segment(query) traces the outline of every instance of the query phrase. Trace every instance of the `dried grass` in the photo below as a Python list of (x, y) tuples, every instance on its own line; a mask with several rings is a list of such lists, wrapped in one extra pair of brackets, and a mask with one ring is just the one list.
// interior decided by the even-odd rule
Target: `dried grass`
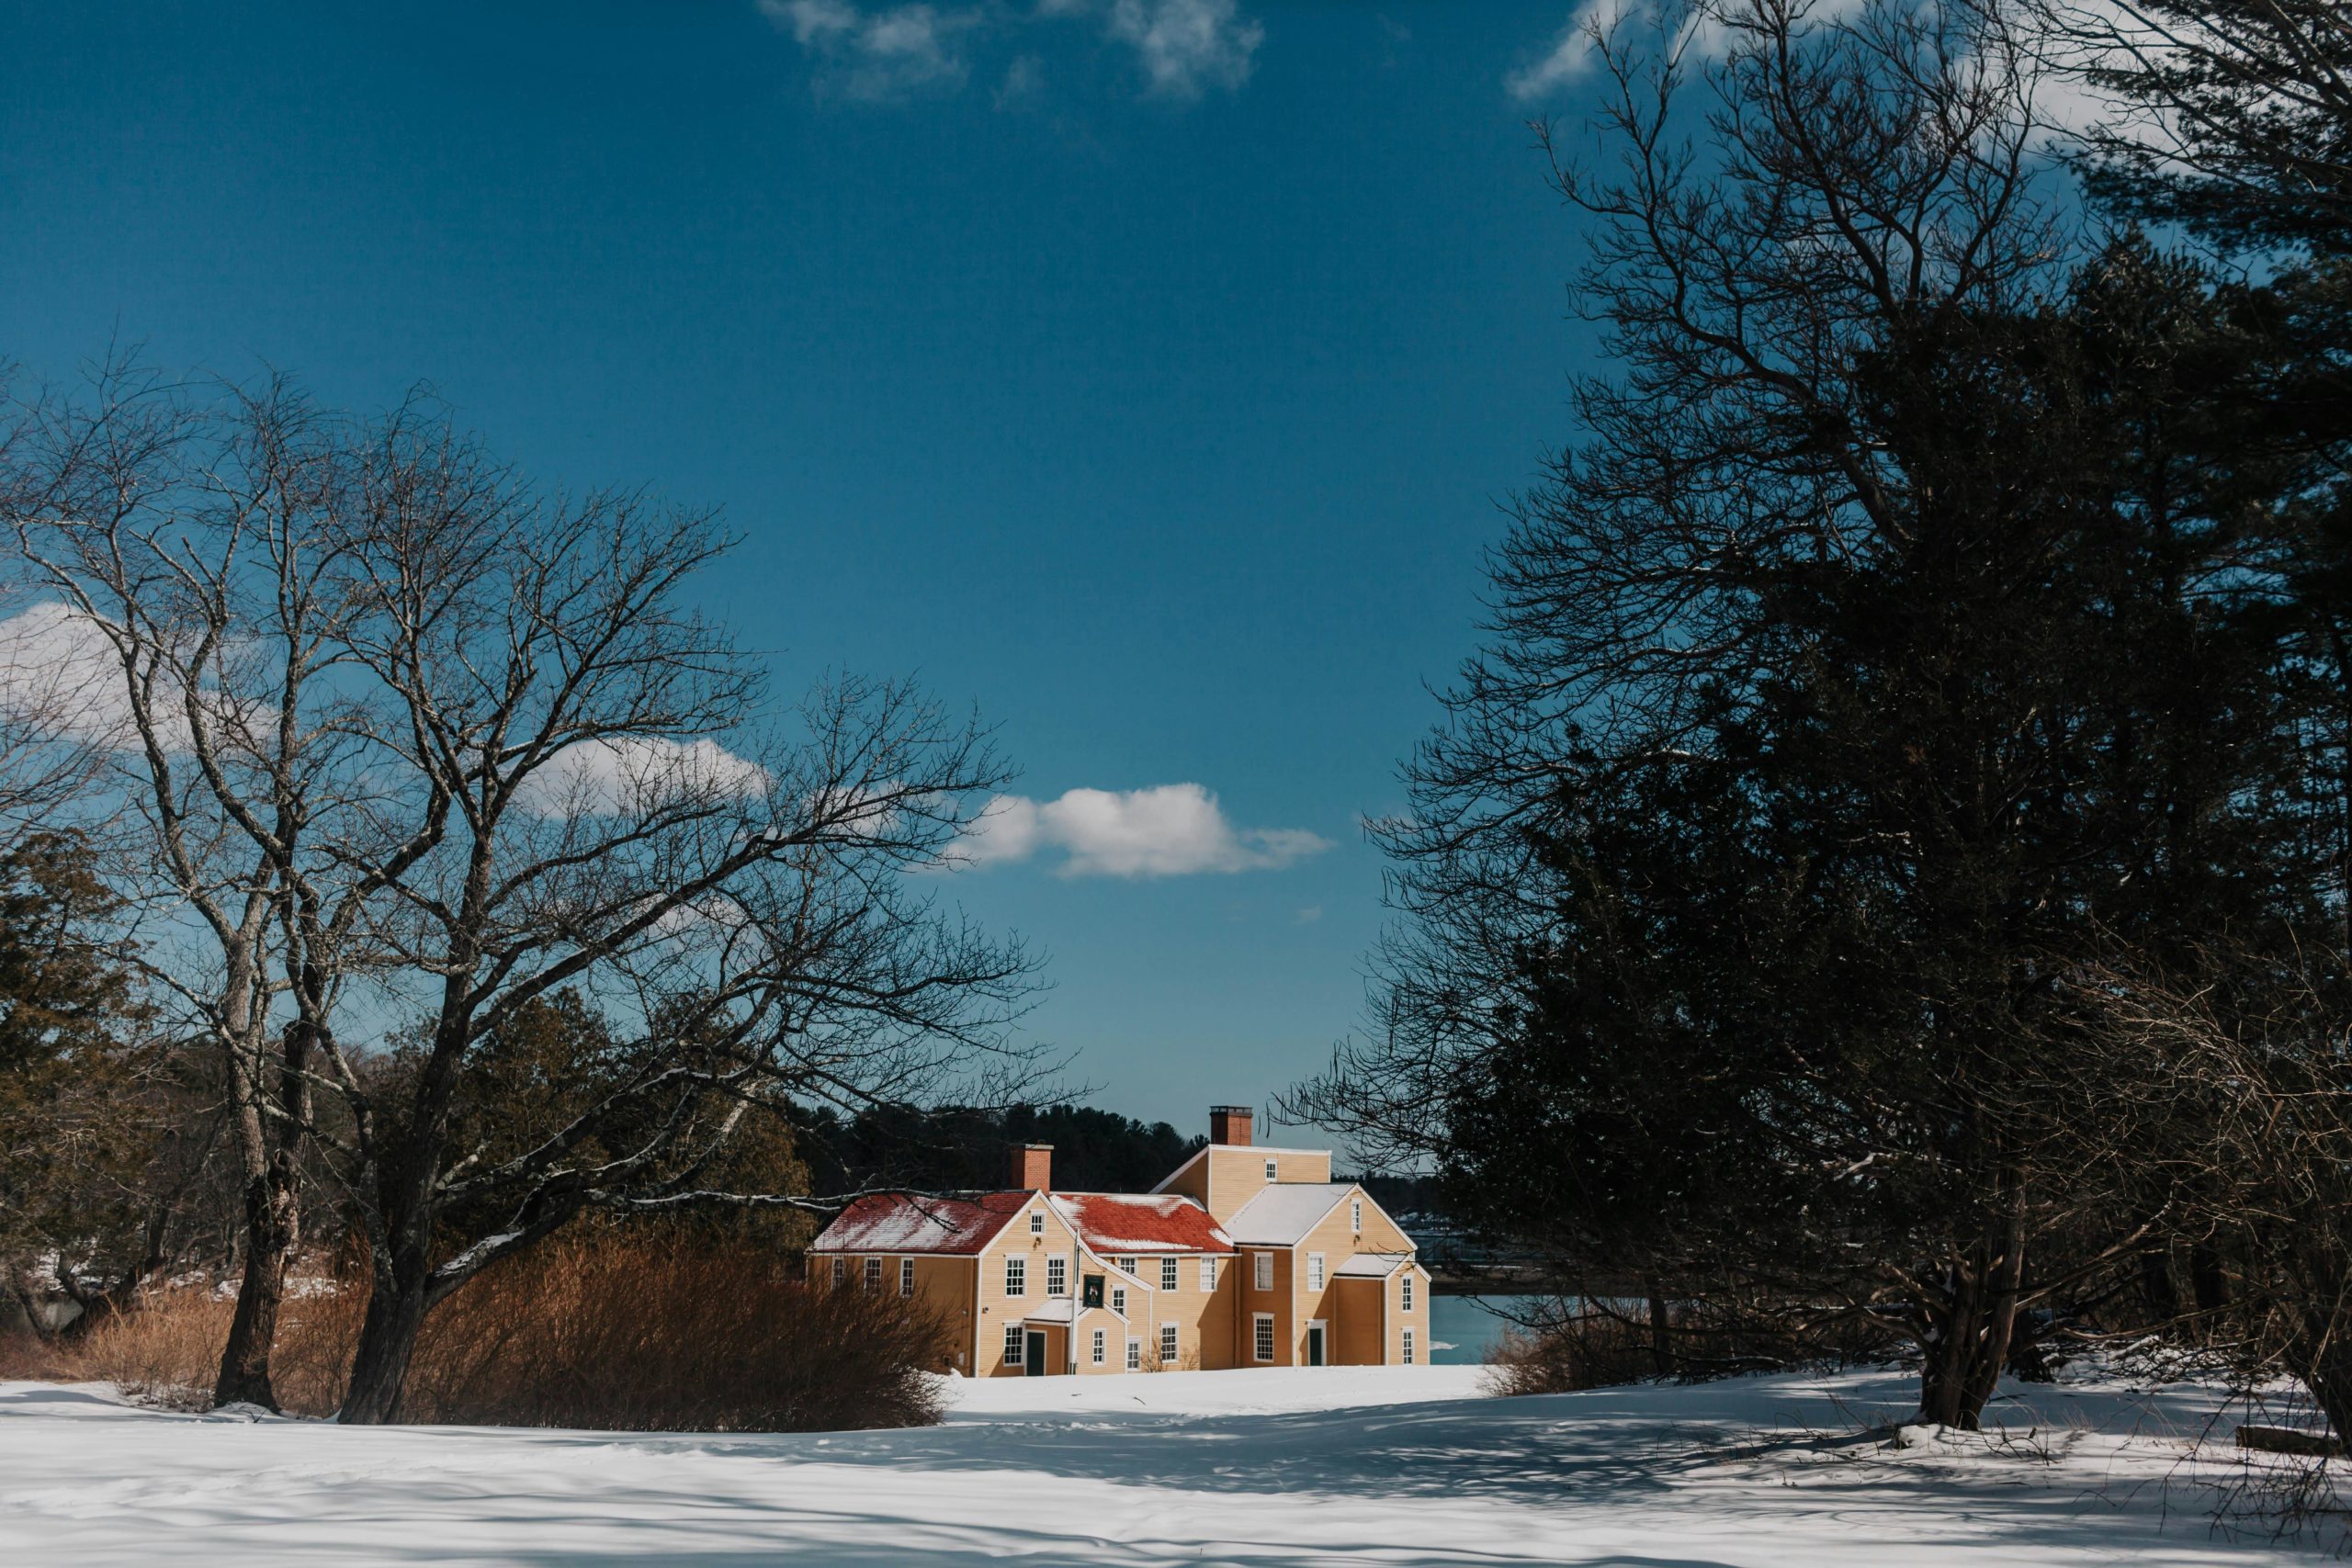
[[(786, 1259), (748, 1249), (603, 1240), (553, 1243), (481, 1275), (431, 1315), (412, 1364), (402, 1416), (419, 1423), (567, 1427), (625, 1430), (836, 1430), (929, 1424), (940, 1416), (938, 1384), (923, 1369), (936, 1359), (940, 1325), (900, 1297), (806, 1288)], [(52, 1375), (113, 1382), (138, 1398), (176, 1408), (205, 1407), (234, 1304), (207, 1289), (160, 1292), (59, 1355)], [(273, 1379), (288, 1413), (323, 1416), (339, 1405), (365, 1306), (364, 1288), (346, 1285), (304, 1292), (285, 1303), (273, 1355)]]

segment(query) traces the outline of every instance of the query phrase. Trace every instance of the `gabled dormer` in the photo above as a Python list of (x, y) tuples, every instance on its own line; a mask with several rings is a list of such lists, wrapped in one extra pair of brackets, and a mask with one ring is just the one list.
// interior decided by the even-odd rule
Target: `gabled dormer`
[(1272, 1185), (1328, 1184), (1330, 1179), (1331, 1151), (1256, 1145), (1252, 1137), (1253, 1112), (1248, 1107), (1216, 1106), (1210, 1108), (1210, 1143), (1153, 1189), (1154, 1192), (1183, 1193), (1197, 1200), (1220, 1224)]

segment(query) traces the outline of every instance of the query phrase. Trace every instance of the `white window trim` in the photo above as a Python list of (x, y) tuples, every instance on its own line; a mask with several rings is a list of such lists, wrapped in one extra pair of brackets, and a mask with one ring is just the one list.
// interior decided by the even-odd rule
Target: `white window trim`
[(847, 1272), (847, 1263), (845, 1258), (840, 1256), (832, 1258), (831, 1278), (832, 1286), (837, 1289), (843, 1287), (846, 1283)]
[(902, 1258), (899, 1261), (899, 1294), (903, 1297), (910, 1297), (915, 1292), (915, 1260), (911, 1258)]
[(1092, 1330), (1090, 1345), (1091, 1364), (1100, 1366), (1106, 1364), (1106, 1330), (1098, 1327)]
[(868, 1257), (864, 1260), (863, 1276), (863, 1287), (869, 1290), (879, 1291), (884, 1275), (883, 1258), (879, 1257)]
[(1403, 1365), (1416, 1365), (1416, 1336), (1414, 1328), (1408, 1326), (1402, 1329), (1401, 1347), (1401, 1359)]
[(1319, 1290), (1324, 1288), (1327, 1280), (1325, 1254), (1318, 1252), (1314, 1252), (1307, 1255), (1307, 1284), (1309, 1290)]
[(1046, 1259), (1046, 1292), (1048, 1297), (1060, 1297), (1069, 1294), (1068, 1260), (1057, 1255)]
[(1279, 1182), (1279, 1161), (1270, 1157), (1264, 1161), (1265, 1180), (1270, 1183)]
[(1026, 1258), (1012, 1254), (1004, 1258), (1004, 1294), (1009, 1297), (1026, 1297)]
[(1273, 1290), (1273, 1254), (1270, 1251), (1253, 1252), (1253, 1283), (1256, 1290), (1262, 1292)]
[(1260, 1364), (1271, 1364), (1273, 1360), (1274, 1314), (1267, 1313), (1252, 1314), (1252, 1360)]
[(1173, 1366), (1181, 1358), (1181, 1338), (1178, 1325), (1170, 1324), (1161, 1325), (1160, 1337), (1160, 1356), (1163, 1366)]
[(1130, 1275), (1139, 1277), (1137, 1258), (1130, 1257), (1117, 1258), (1117, 1264), (1120, 1269)]
[(1045, 1216), (1042, 1211), (1033, 1209), (1030, 1213), (1028, 1218), (1029, 1234), (1033, 1235), (1040, 1235), (1044, 1234), (1045, 1224)]
[(1361, 1200), (1351, 1200), (1351, 1231), (1358, 1233), (1363, 1232), (1363, 1203)]
[(1025, 1331), (1023, 1324), (1016, 1322), (1005, 1325), (1005, 1350), (1004, 1360), (1007, 1365), (1025, 1363)]
[(1408, 1268), (1400, 1274), (1400, 1311), (1409, 1313), (1415, 1310), (1415, 1280), (1412, 1272)]
[(1126, 1309), (1127, 1290), (1123, 1286), (1114, 1286), (1110, 1292), (1110, 1303), (1112, 1310), (1125, 1316)]
[(1159, 1288), (1164, 1292), (1173, 1292), (1180, 1289), (1181, 1269), (1181, 1260), (1173, 1256), (1161, 1258)]
[(1125, 1342), (1125, 1366), (1127, 1371), (1136, 1371), (1141, 1370), (1141, 1348), (1142, 1343), (1139, 1339), (1129, 1337)]
[(1213, 1256), (1204, 1255), (1199, 1260), (1199, 1287), (1204, 1292), (1215, 1291), (1216, 1284), (1217, 1259)]

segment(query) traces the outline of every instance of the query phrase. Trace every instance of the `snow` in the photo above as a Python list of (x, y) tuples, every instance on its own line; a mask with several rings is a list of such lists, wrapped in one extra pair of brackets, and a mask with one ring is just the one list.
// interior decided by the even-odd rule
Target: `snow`
[(1006, 1558), (1037, 1568), (1151, 1568), (1194, 1562), (1385, 1568), (1553, 1563), (1654, 1568), (1924, 1568), (1939, 1564), (2209, 1564), (2316, 1559), (2326, 1542), (2216, 1529), (2211, 1516), (2221, 1488), (2293, 1472), (2289, 1462), (2238, 1455), (2216, 1393), (2191, 1385), (2149, 1393), (2119, 1382), (2005, 1389), (1992, 1437), (1914, 1429), (1897, 1448), (1886, 1439), (1913, 1406), (1913, 1382), (1896, 1372), (1769, 1378), (1509, 1400), (1480, 1398), (1477, 1367), (1253, 1371), (947, 1382), (956, 1408), (941, 1427), (875, 1433), (730, 1437), (440, 1428), (345, 1428), (316, 1423), (176, 1416), (127, 1405), (105, 1386), (0, 1383), (0, 1563), (499, 1563), (532, 1568), (642, 1562), (730, 1568), (774, 1562), (965, 1568)]
[(1242, 1206), (1226, 1224), (1226, 1230), (1238, 1244), (1289, 1245), (1296, 1243), (1336, 1208), (1340, 1201), (1357, 1190), (1351, 1183), (1287, 1183), (1266, 1187)]
[(1410, 1254), (1358, 1253), (1353, 1255), (1332, 1271), (1335, 1278), (1385, 1279), (1414, 1259)]

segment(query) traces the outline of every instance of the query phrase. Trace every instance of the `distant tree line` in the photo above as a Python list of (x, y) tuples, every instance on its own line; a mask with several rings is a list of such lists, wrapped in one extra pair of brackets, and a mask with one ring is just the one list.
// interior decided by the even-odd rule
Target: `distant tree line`
[(828, 1106), (796, 1114), (797, 1149), (808, 1166), (816, 1192), (847, 1192), (898, 1188), (933, 1192), (1001, 1190), (1008, 1180), (1008, 1148), (1032, 1143), (1052, 1145), (1051, 1178), (1057, 1190), (1147, 1193), (1206, 1143), (1204, 1137), (1182, 1135), (1167, 1122), (1150, 1123), (1086, 1106), (1018, 1103), (1002, 1107), (867, 1107), (846, 1118)]
[[(1574, 383), (1574, 426), (1493, 557), (1487, 644), (1443, 695), (1443, 719), (1404, 768), (1410, 808), (1378, 828), (1397, 919), (1379, 958), (1375, 1020), (1289, 1103), (1392, 1166), (1433, 1165), (1454, 1218), (1551, 1258), (1564, 1296), (1589, 1279), (1645, 1279), (1657, 1366), (1692, 1374), (1860, 1348), (1917, 1358), (1923, 1418), (1973, 1427), (2004, 1368), (2032, 1371), (2065, 1344), (2158, 1335), (2254, 1375), (2293, 1374), (2352, 1432), (2352, 23), (2324, 0), (2133, 0), (2095, 8), (1943, 0), (1700, 0), (1595, 23), (1591, 134), (1544, 134), (1560, 194), (1584, 230), (1577, 309), (1600, 329), (1601, 367)], [(2110, 100), (2102, 130), (2061, 135), (2046, 112), (2089, 89)]]

